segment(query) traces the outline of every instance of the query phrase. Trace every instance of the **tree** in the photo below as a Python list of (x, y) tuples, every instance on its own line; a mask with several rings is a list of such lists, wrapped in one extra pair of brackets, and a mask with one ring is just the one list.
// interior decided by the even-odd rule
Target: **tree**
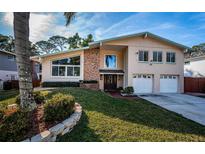
[(57, 51), (58, 51), (55, 45), (47, 41), (38, 41), (40, 42), (36, 42), (35, 45), (35, 46), (40, 54), (46, 54), (53, 53)]
[[(36, 106), (36, 104), (33, 95), (32, 77), (31, 72), (32, 74), (31, 67), (30, 59), (31, 51), (32, 51), (30, 46), (29, 37), (29, 21), (30, 13), (28, 12), (15, 12), (14, 15), (14, 23), (13, 21), (14, 26), (15, 48), (16, 58), (18, 71), (19, 79), (20, 100), (20, 107), (24, 109), (31, 110), (33, 110)], [(73, 19), (74, 13), (65, 12), (64, 15), (66, 18), (66, 25), (69, 25), (72, 19)]]
[(68, 38), (69, 49), (73, 49), (81, 47), (81, 43), (82, 39), (77, 32), (76, 34)]
[(9, 52), (14, 52), (14, 40), (12, 36), (7, 36), (0, 34), (0, 50), (8, 51)]
[(68, 44), (68, 39), (62, 36), (56, 35), (57, 36), (53, 36), (49, 38), (48, 42), (54, 45), (55, 45), (56, 49), (60, 51), (64, 51), (67, 47), (66, 47)]
[(30, 58), (31, 52), (30, 48), (29, 35), (29, 21), (30, 13), (26, 12), (22, 13), (18, 12), (19, 13), (15, 12), (14, 15), (14, 27), (15, 45), (15, 49), (16, 57), (18, 72), (19, 80), (20, 100), (20, 107), (24, 109), (31, 110), (33, 110), (36, 106), (36, 104), (33, 95), (33, 90), (31, 68)]
[(93, 38), (92, 34), (90, 34), (86, 36), (88, 37), (84, 39), (82, 39), (81, 46), (81, 47), (85, 47), (89, 45), (89, 43), (94, 41)]

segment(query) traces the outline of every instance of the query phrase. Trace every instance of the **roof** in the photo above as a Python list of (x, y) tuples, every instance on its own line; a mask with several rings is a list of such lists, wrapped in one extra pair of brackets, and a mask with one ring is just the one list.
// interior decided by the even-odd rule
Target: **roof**
[(78, 51), (82, 50), (89, 49), (89, 47), (84, 47), (82, 48), (78, 48), (65, 51), (53, 53), (45, 54), (44, 55), (32, 56), (31, 59), (41, 57), (41, 58), (44, 57), (51, 56), (59, 54), (61, 54), (69, 52)]
[(149, 36), (149, 37), (157, 39), (169, 44), (171, 44), (182, 49), (190, 49), (190, 47), (183, 45), (167, 39), (162, 37), (149, 32), (140, 32), (142, 33), (137, 33), (129, 35), (127, 35), (116, 37), (111, 38), (97, 41), (89, 43), (89, 46), (87, 47), (80, 48), (68, 50), (68, 51), (59, 52), (55, 53), (47, 54), (31, 57), (31, 59), (39, 57), (45, 57), (54, 55), (61, 54), (69, 52), (78, 51), (88, 49), (94, 46), (99, 46), (101, 43), (110, 41), (123, 39), (132, 37), (145, 36)]
[(0, 52), (7, 53), (5, 54), (10, 54), (16, 56), (16, 54), (11, 52), (0, 50)]
[(142, 33), (138, 33), (127, 35), (116, 37), (111, 38), (98, 41), (96, 41), (88, 44), (90, 45), (94, 45), (99, 44), (105, 42), (116, 40), (118, 40), (128, 38), (142, 36), (148, 36), (152, 38), (154, 38), (160, 40), (169, 44), (171, 44), (182, 49), (190, 49), (190, 47), (180, 44), (170, 40), (154, 34), (149, 32), (140, 32)]
[(99, 70), (100, 74), (124, 74), (124, 71), (122, 70), (106, 69), (101, 69)]

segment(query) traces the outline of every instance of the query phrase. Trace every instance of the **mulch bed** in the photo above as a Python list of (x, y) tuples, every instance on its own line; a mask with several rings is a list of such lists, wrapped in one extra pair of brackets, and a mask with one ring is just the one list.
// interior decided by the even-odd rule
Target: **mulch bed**
[(121, 92), (117, 92), (113, 91), (115, 92), (107, 92), (109, 95), (115, 98), (117, 98), (129, 100), (135, 100), (142, 99), (136, 96), (123, 96), (119, 93)]
[(30, 118), (31, 118), (30, 120), (32, 121), (32, 125), (30, 130), (27, 135), (27, 137), (31, 137), (40, 133), (47, 130), (58, 123), (60, 122), (58, 121), (57, 121), (50, 123), (44, 121), (44, 111), (43, 104), (38, 104), (36, 109), (32, 112), (32, 114)]

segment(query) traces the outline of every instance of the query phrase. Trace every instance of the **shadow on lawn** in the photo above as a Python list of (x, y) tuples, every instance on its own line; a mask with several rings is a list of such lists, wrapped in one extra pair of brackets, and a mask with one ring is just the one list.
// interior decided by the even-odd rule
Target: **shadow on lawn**
[[(205, 127), (199, 124), (185, 118), (176, 113), (172, 112), (150, 103), (148, 101), (140, 99), (135, 101), (130, 100), (126, 100), (113, 98), (104, 93), (88, 90), (83, 90), (79, 88), (72, 89), (71, 87), (67, 89), (63, 89), (62, 93), (70, 93), (75, 96), (77, 101), (83, 106), (83, 108), (89, 111), (95, 111), (100, 112), (108, 116), (139, 124), (153, 128), (158, 128), (174, 132), (185, 134), (193, 134), (205, 136)], [(81, 130), (77, 133), (84, 135), (77, 140), (85, 141), (81, 138), (89, 134), (89, 133), (93, 133), (91, 129), (86, 126), (87, 120), (83, 120), (83, 124), (76, 127), (85, 127), (85, 129), (81, 128)], [(77, 131), (80, 129), (76, 129), (73, 131)], [(82, 117), (85, 118), (87, 119), (87, 117)]]
[(81, 120), (79, 122), (70, 133), (66, 134), (65, 135), (58, 138), (57, 141), (60, 142), (70, 142), (68, 141), (73, 142), (73, 141), (77, 142), (91, 142), (96, 141), (94, 142), (99, 142), (101, 141), (98, 135), (96, 135), (94, 131), (87, 126), (89, 122), (88, 119), (88, 118), (85, 112), (83, 112), (82, 115)]

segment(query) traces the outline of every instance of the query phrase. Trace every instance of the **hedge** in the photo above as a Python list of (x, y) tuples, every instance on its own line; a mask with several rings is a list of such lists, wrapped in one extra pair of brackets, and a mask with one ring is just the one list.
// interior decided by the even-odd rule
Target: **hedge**
[(0, 141), (19, 141), (23, 140), (25, 136), (31, 128), (31, 122), (30, 118), (31, 114), (30, 112), (20, 110), (10, 115), (6, 116), (4, 116), (0, 125)]
[(77, 82), (43, 82), (42, 85), (42, 87), (79, 87), (79, 84), (81, 83)]
[(98, 83), (98, 81), (96, 80), (80, 80), (80, 83), (85, 83), (87, 84), (92, 83), (90, 84), (94, 83)]
[(75, 98), (71, 95), (65, 94), (67, 95), (60, 93), (56, 93), (58, 94), (53, 95), (53, 97), (44, 104), (44, 113), (45, 121), (50, 122), (63, 120), (69, 116), (74, 110)]

